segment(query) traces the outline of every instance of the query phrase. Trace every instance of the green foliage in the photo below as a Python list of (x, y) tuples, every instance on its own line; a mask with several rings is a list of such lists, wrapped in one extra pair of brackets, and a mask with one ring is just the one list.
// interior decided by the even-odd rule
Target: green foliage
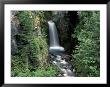
[[(58, 75), (59, 71), (59, 69), (52, 65), (48, 63), (48, 43), (47, 45), (48, 37), (47, 39), (48, 28), (46, 24), (48, 19), (49, 21), (52, 17), (52, 12), (48, 11), (19, 11), (17, 15), (18, 20), (19, 18), (20, 26), (19, 33), (15, 36), (17, 43), (17, 49), (18, 47), (16, 54), (11, 55), (12, 59), (11, 60), (11, 76), (16, 77), (53, 77)], [(76, 71), (76, 75), (79, 76), (100, 76), (100, 33), (100, 13), (97, 11), (92, 11), (94, 12), (88, 11), (78, 12), (80, 21), (78, 25), (76, 26), (75, 30), (75, 34), (71, 34), (73, 38), (77, 38), (79, 42), (80, 43), (76, 45), (76, 50), (73, 50), (73, 51), (72, 55), (74, 59), (72, 60)]]
[(34, 29), (33, 26), (33, 19), (34, 21), (33, 16), (30, 11), (20, 11), (18, 15), (19, 20), (21, 25), (22, 25), (23, 28), (22, 29), (29, 32), (30, 31), (33, 29)]
[(12, 56), (11, 67), (12, 67), (11, 70), (11, 76), (15, 76), (18, 75), (19, 72), (21, 72), (25, 71), (25, 67), (26, 68), (23, 62), (26, 61), (21, 58), (18, 57), (20, 56)]
[(79, 43), (80, 44), (76, 46), (76, 50), (73, 50), (74, 65), (76, 69), (76, 72), (77, 76), (100, 76), (100, 20), (99, 22), (100, 17), (100, 13), (97, 11), (90, 12), (86, 11), (84, 12), (79, 12), (80, 22), (75, 29), (75, 34), (73, 38), (75, 37), (78, 38)]
[[(21, 32), (16, 35), (17, 47), (18, 49), (16, 54), (14, 55), (10, 55), (12, 56), (11, 65), (11, 76), (21, 77), (42, 76), (54, 76), (58, 73), (56, 68), (48, 63), (48, 51), (47, 38), (47, 28), (45, 24), (46, 16), (46, 14), (50, 14), (51, 13), (40, 11), (35, 12), (31, 11), (19, 11), (17, 15), (18, 18), (20, 23), (20, 27), (19, 32)], [(40, 27), (39, 29), (35, 29), (35, 19), (36, 15), (40, 20), (36, 20), (41, 24), (36, 25)], [(41, 32), (41, 34), (39, 35), (37, 34)]]
[(49, 68), (42, 70), (44, 69), (40, 70), (42, 69), (39, 69), (35, 72), (33, 72), (35, 76), (42, 77), (54, 77), (58, 75), (58, 71), (56, 67), (53, 67), (52, 66), (48, 67)]
[(28, 69), (22, 72), (23, 71), (15, 72), (16, 73), (12, 72), (12, 76), (19, 77), (54, 77), (59, 74), (57, 73), (59, 72), (57, 68), (54, 66), (50, 65), (48, 68), (42, 69), (38, 69), (35, 71), (31, 71)]

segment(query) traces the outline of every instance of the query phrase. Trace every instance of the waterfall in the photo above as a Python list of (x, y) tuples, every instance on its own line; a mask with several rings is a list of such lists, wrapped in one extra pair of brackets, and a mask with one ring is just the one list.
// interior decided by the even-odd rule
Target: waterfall
[(52, 53), (59, 53), (57, 52), (61, 53), (59, 52), (64, 52), (64, 48), (59, 45), (59, 40), (56, 26), (54, 22), (52, 21), (48, 21), (49, 28), (49, 32), (50, 44), (49, 51)]
[(48, 21), (49, 27), (50, 40), (50, 46), (59, 46), (59, 42), (57, 30), (54, 22), (52, 21)]
[(61, 45), (60, 47), (59, 40), (57, 30), (55, 23), (52, 21), (48, 21), (49, 29), (49, 35), (50, 43), (49, 52), (51, 55), (51, 59), (52, 61), (51, 62), (59, 68), (63, 74), (62, 76), (66, 76), (64, 77), (71, 76), (76, 76), (74, 74), (74, 70), (71, 64), (66, 61), (66, 59), (62, 58), (62, 55), (65, 55), (63, 54), (65, 50), (64, 49)]

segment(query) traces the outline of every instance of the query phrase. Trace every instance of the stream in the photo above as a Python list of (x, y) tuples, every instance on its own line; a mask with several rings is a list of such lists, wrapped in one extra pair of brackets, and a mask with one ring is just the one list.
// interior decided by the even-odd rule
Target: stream
[(63, 74), (61, 75), (58, 76), (68, 77), (68, 76), (72, 77), (70, 76), (75, 77), (75, 73), (74, 75), (75, 70), (73, 68), (72, 64), (70, 64), (67, 60), (70, 58), (68, 57), (64, 57), (67, 55), (64, 54), (65, 50), (61, 45), (60, 47), (59, 41), (57, 29), (55, 23), (51, 20), (52, 21), (48, 21), (49, 28), (49, 32), (50, 44), (49, 51), (51, 59), (52, 64), (56, 65), (61, 71)]
[(53, 64), (57, 66), (61, 71), (63, 74), (61, 75), (60, 73), (59, 76), (70, 77), (68, 76), (72, 77), (71, 76), (74, 77), (75, 77), (75, 73), (74, 75), (75, 70), (73, 68), (72, 64), (68, 63), (62, 56), (63, 55), (51, 55), (52, 61), (51, 60), (52, 64)]

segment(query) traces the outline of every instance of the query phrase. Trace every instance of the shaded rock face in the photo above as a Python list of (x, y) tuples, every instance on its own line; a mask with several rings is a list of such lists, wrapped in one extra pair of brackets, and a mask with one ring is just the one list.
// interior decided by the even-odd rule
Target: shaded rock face
[(74, 32), (74, 28), (78, 21), (78, 18), (77, 11), (57, 11), (53, 12), (53, 20), (56, 24), (58, 31), (59, 37), (61, 44), (60, 42), (61, 46), (63, 46), (65, 49), (66, 53), (71, 54), (72, 50), (74, 49), (75, 45), (74, 38), (73, 40), (72, 35)]
[(15, 54), (17, 50), (17, 45), (15, 37), (18, 33), (19, 23), (19, 21), (15, 15), (18, 13), (15, 11), (11, 11), (11, 54)]

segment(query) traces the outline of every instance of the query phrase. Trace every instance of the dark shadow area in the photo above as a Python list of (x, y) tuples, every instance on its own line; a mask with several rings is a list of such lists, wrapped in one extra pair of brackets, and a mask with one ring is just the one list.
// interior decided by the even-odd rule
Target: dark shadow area
[[(73, 50), (75, 50), (76, 45), (80, 44), (79, 43), (77, 37), (73, 37), (73, 36), (75, 33), (75, 28), (78, 23), (79, 23), (79, 19), (78, 16), (77, 11), (55, 11), (57, 12), (53, 12), (53, 18), (52, 20), (53, 22), (49, 24), (52, 24), (54, 25), (55, 22), (56, 28), (54, 27), (53, 28), (52, 26), (50, 30), (50, 25), (49, 26), (49, 49), (55, 44), (59, 42), (59, 44), (60, 45), (55, 45), (57, 48), (62, 47), (66, 50), (60, 52), (60, 49), (54, 50), (49, 50), (50, 61), (54, 64), (59, 67), (59, 68), (64, 74), (60, 76), (75, 76), (74, 71), (73, 63), (72, 65), (71, 62), (73, 59), (74, 58), (70, 55), (73, 55)], [(56, 35), (57, 37), (56, 33), (55, 33), (56, 31), (55, 30), (57, 29), (58, 37), (59, 41), (55, 38), (57, 38)], [(54, 36), (55, 34), (56, 36)]]
[(74, 50), (75, 50), (75, 46), (79, 44), (79, 42), (77, 38), (78, 37), (75, 37), (71, 36), (75, 34), (75, 28), (78, 24), (79, 23), (79, 19), (77, 11), (69, 11), (65, 12), (61, 11), (58, 13), (57, 14), (56, 19), (54, 16), (54, 21), (56, 24), (58, 32), (60, 42), (61, 46), (63, 46), (65, 49), (65, 53), (71, 55), (73, 49)]
[(75, 34), (74, 30), (75, 32), (75, 29), (74, 28), (78, 25), (79, 21), (79, 19), (77, 11), (70, 11), (68, 12), (69, 22), (70, 20), (69, 27), (69, 33), (70, 41), (69, 39), (70, 43), (70, 47), (69, 52), (71, 54), (73, 49), (74, 50), (75, 50), (75, 46), (79, 44), (79, 42), (77, 38), (76, 37), (72, 37), (72, 34)]

